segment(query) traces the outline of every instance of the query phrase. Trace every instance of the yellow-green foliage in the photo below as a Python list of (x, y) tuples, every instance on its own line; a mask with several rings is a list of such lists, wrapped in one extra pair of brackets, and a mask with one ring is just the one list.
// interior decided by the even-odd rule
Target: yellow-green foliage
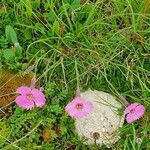
[(6, 142), (8, 141), (8, 137), (11, 131), (10, 127), (7, 127), (6, 123), (4, 121), (0, 121), (0, 147)]

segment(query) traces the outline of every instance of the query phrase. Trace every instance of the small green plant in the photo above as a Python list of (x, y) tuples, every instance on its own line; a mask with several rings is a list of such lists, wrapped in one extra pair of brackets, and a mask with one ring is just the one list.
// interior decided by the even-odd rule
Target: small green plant
[[(3, 0), (0, 5), (0, 68), (11, 70), (18, 73), (23, 73), (26, 68), (35, 64), (33, 72), (41, 86), (45, 89), (44, 91), (47, 101), (46, 105), (40, 109), (36, 109), (29, 112), (21, 109), (17, 107), (13, 104), (3, 107), (1, 112), (2, 119), (0, 123), (2, 131), (0, 134), (0, 143), (2, 135), (6, 140), (2, 140), (1, 149), (42, 149), (46, 150), (63, 149), (106, 149), (104, 146), (100, 147), (98, 145), (92, 146), (83, 145), (83, 139), (79, 139), (74, 129), (74, 121), (67, 116), (64, 110), (65, 105), (73, 98), (78, 83), (82, 90), (93, 89), (107, 92), (118, 97), (122, 94), (131, 103), (135, 101), (145, 106), (147, 113), (139, 122), (135, 122), (130, 126), (125, 124), (121, 131), (121, 139), (112, 148), (118, 150), (122, 149), (127, 150), (136, 149), (140, 150), (145, 149), (149, 149), (149, 120), (150, 103), (149, 99), (150, 95), (149, 76), (150, 69), (149, 65), (150, 33), (150, 9), (148, 0), (139, 1), (127, 0), (106, 0), (102, 1), (98, 0), (52, 0), (48, 1), (36, 0), (32, 1), (28, 0), (21, 1), (11, 0)], [(45, 142), (42, 135), (45, 128), (52, 130), (52, 140), (49, 142)], [(143, 140), (139, 145), (136, 141), (137, 137)], [(59, 133), (61, 134), (56, 134), (56, 126)], [(0, 83), (0, 89), (3, 84)]]
[(11, 133), (11, 128), (7, 126), (6, 122), (4, 121), (0, 121), (0, 148), (1, 148), (8, 142), (8, 138)]

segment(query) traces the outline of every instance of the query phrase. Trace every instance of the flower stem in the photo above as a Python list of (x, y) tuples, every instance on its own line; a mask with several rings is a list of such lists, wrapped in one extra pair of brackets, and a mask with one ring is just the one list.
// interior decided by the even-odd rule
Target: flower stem
[(126, 99), (124, 96), (120, 95), (119, 96), (120, 100), (122, 100), (122, 101), (126, 107), (130, 104)]
[(31, 80), (31, 85), (30, 86), (32, 90), (33, 88), (34, 90), (35, 86), (37, 79), (36, 81), (36, 76), (35, 74)]
[(80, 92), (79, 83), (79, 74), (77, 66), (77, 63), (75, 59), (75, 64), (76, 76), (77, 84), (76, 97), (80, 97), (81, 96)]
[(80, 89), (78, 85), (77, 87), (76, 93), (76, 97), (81, 97)]

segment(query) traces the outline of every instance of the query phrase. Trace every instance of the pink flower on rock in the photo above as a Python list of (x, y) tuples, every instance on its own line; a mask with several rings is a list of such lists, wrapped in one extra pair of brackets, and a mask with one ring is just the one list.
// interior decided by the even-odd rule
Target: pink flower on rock
[(65, 108), (66, 112), (72, 117), (78, 119), (83, 117), (90, 113), (93, 109), (93, 106), (91, 102), (83, 99), (84, 98), (79, 97), (75, 97), (70, 103), (69, 102)]
[(45, 104), (46, 100), (44, 94), (39, 90), (35, 88), (32, 88), (34, 89), (24, 86), (22, 86), (18, 88), (16, 92), (17, 93), (22, 95), (19, 95), (15, 100), (16, 104), (21, 107), (28, 110), (29, 109), (33, 109), (35, 107), (41, 107)]
[(138, 103), (133, 103), (131, 104), (126, 108), (124, 112), (126, 116), (126, 121), (129, 123), (131, 123), (136, 120), (142, 117), (145, 111), (145, 107), (142, 105)]

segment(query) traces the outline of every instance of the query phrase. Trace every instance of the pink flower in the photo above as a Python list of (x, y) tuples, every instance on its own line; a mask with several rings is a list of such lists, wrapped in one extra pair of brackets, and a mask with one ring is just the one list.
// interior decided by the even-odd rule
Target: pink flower
[(78, 119), (76, 118), (81, 118), (85, 116), (90, 113), (93, 109), (93, 106), (91, 102), (83, 99), (84, 98), (79, 97), (75, 97), (70, 103), (69, 102), (65, 108), (66, 112), (72, 117)]
[(32, 88), (34, 89), (24, 86), (22, 86), (18, 88), (16, 92), (17, 93), (22, 95), (19, 95), (15, 100), (16, 104), (21, 107), (28, 110), (29, 109), (33, 109), (35, 107), (41, 107), (45, 104), (46, 100), (44, 94), (39, 90), (35, 88)]
[(143, 115), (145, 111), (145, 107), (142, 105), (138, 103), (133, 103), (131, 104), (126, 108), (124, 112), (126, 116), (126, 121), (129, 123), (131, 123), (136, 120), (143, 116)]

